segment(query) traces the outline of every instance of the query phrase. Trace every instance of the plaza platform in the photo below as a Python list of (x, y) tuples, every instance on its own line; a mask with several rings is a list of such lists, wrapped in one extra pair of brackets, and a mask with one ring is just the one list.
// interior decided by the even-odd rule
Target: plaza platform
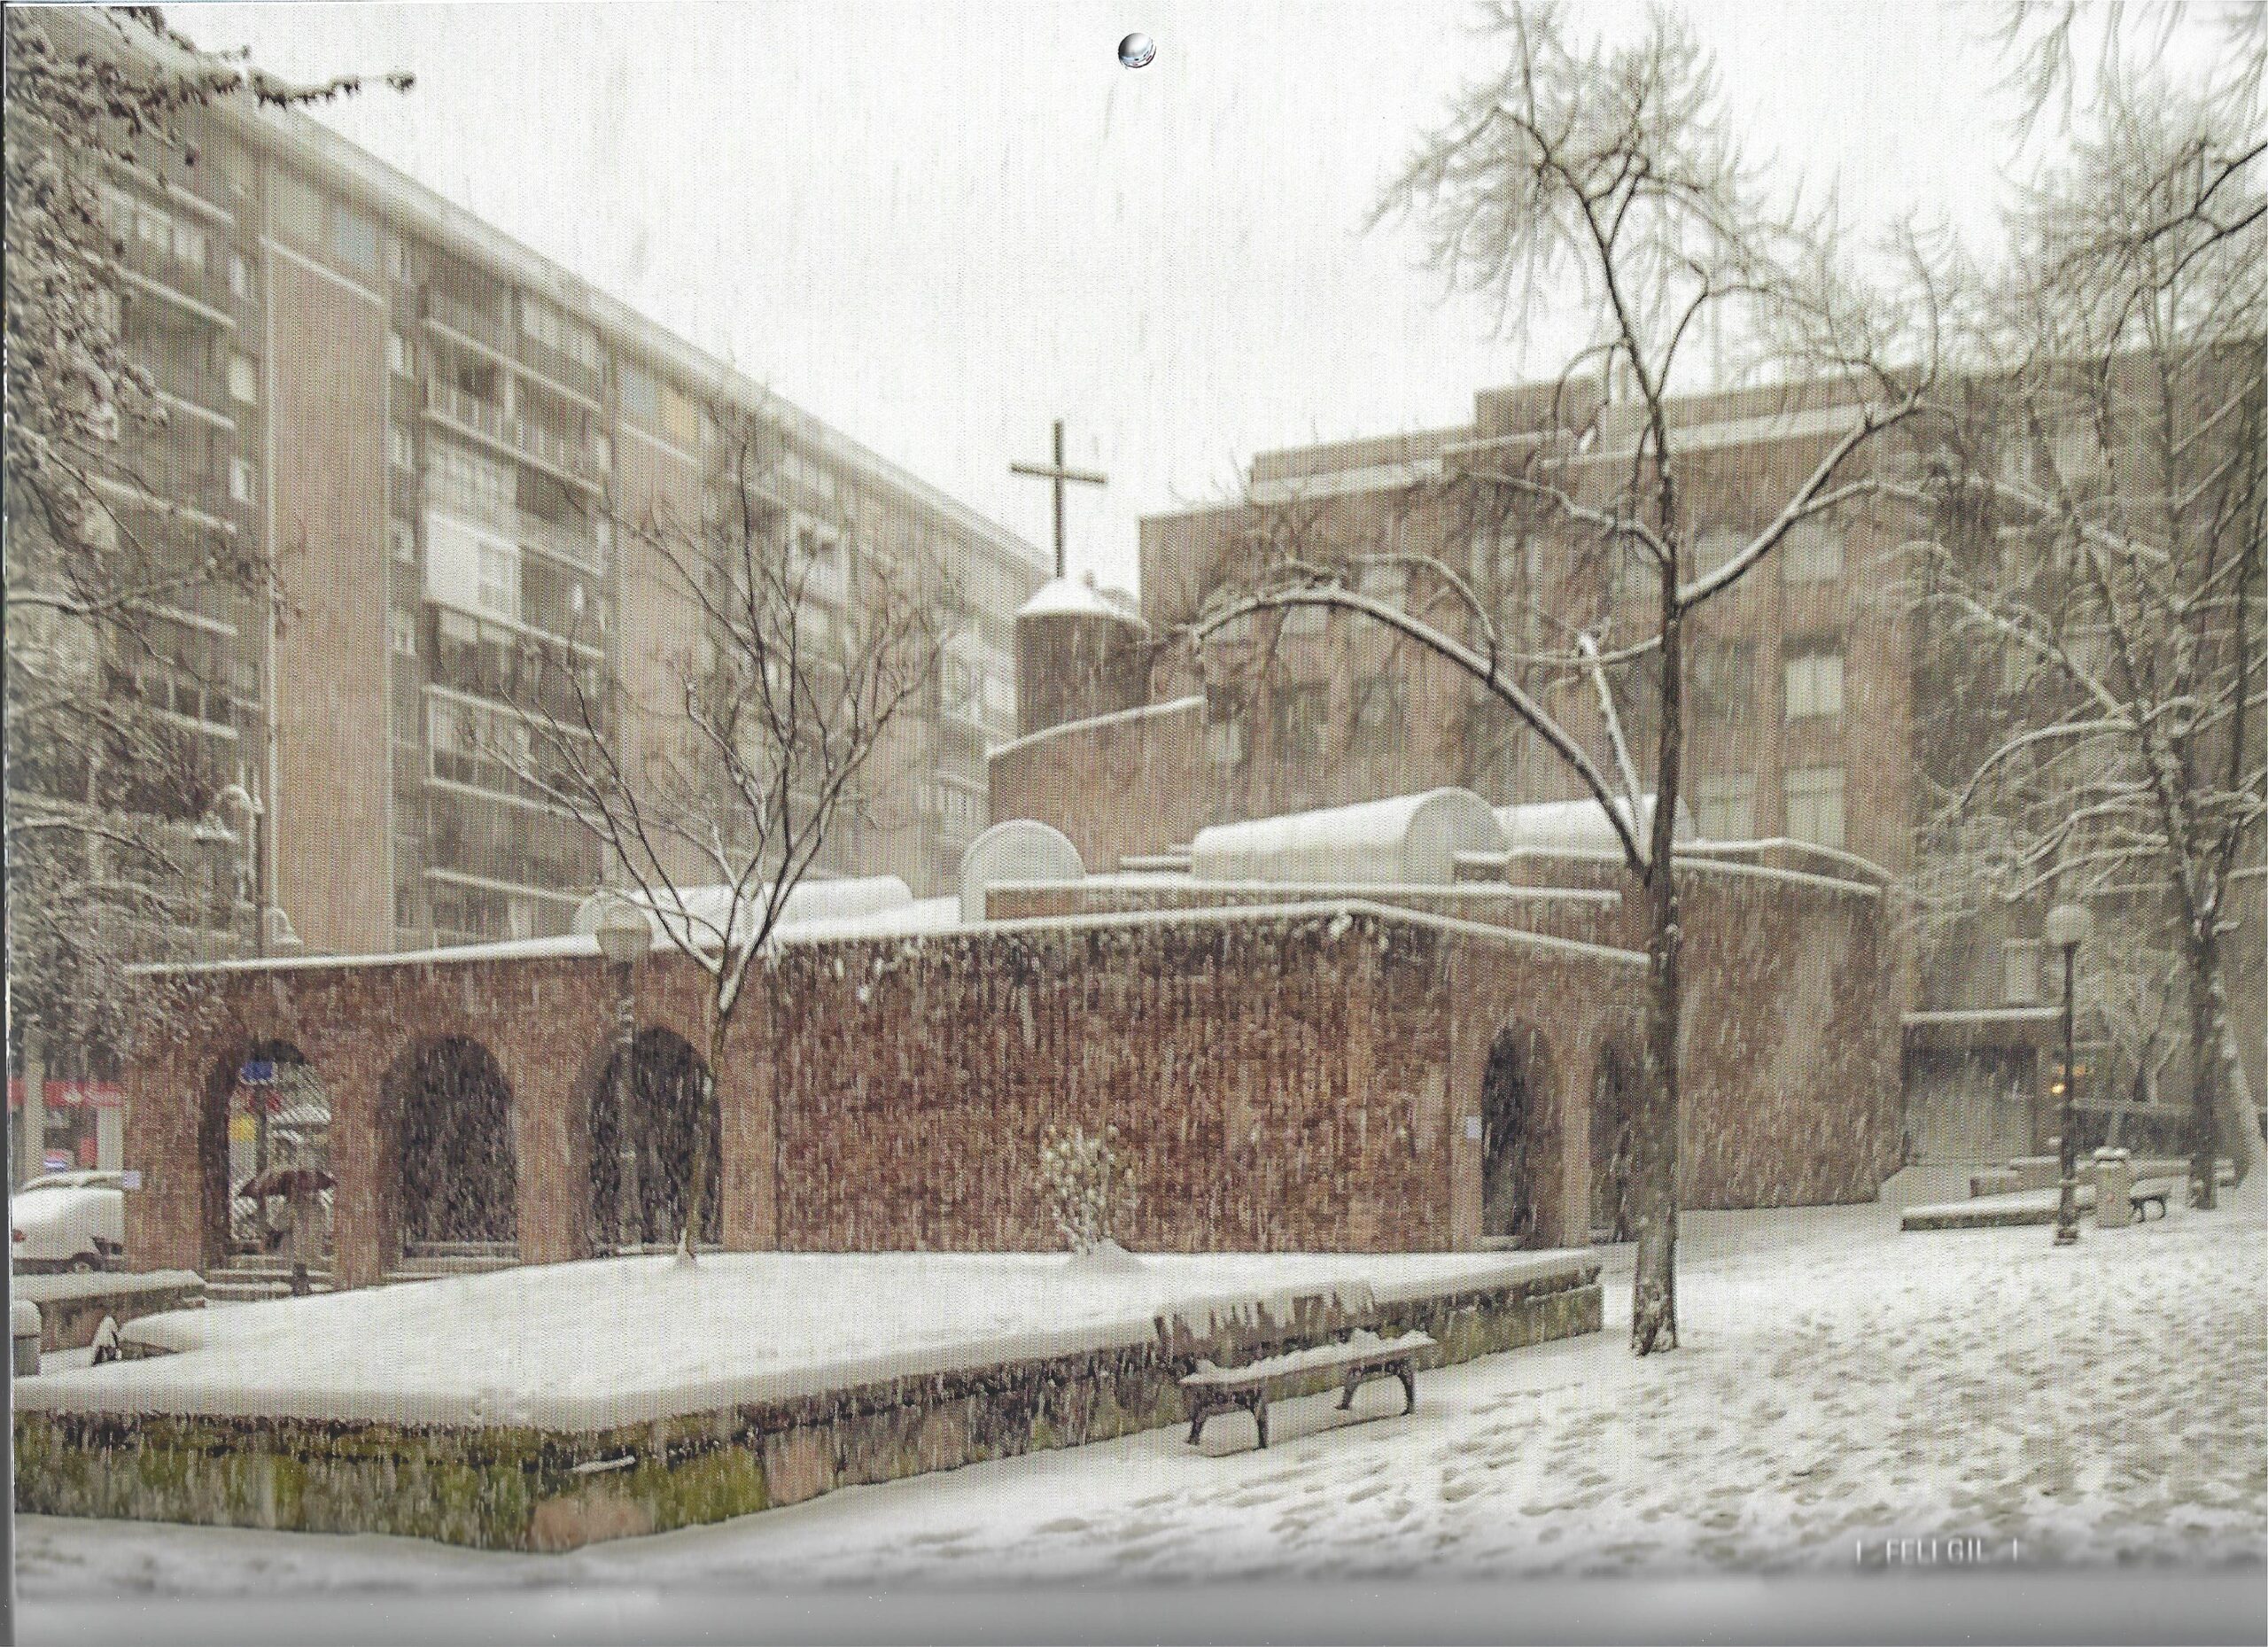
[(488, 1548), (551, 1550), (732, 1518), (826, 1492), (1181, 1422), (1180, 1365), (1159, 1344), (1159, 1315), (1237, 1311), (1300, 1294), (1367, 1289), (1378, 1330), (1430, 1333), (1435, 1365), (1597, 1330), (1602, 1316), (1596, 1256), (1580, 1250), (1498, 1255), (1166, 1255), (1104, 1264), (1060, 1255), (711, 1255), (689, 1270), (664, 1257), (609, 1259), (147, 1317), (127, 1332), (127, 1360), (16, 1382), (17, 1508), (21, 1511), (420, 1536)]

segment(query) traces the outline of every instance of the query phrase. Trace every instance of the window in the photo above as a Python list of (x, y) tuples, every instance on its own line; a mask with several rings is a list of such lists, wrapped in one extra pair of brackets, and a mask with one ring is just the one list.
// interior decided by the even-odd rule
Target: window
[(1273, 719), (1278, 762), (1285, 765), (1319, 766), (1324, 756), (1324, 730), (1327, 713), (1327, 690), (1322, 683), (1309, 683), (1278, 688), (1274, 695)]
[(1786, 773), (1783, 783), (1786, 809), (1785, 835), (1794, 839), (1840, 850), (1845, 843), (1845, 773), (1841, 767), (1794, 768)]
[(171, 242), (171, 221), (166, 214), (152, 208), (144, 206), (138, 209), (136, 216), (136, 233), (143, 243), (161, 253), (169, 252)]
[(1840, 649), (1815, 646), (1790, 653), (1784, 660), (1786, 719), (1790, 721), (1811, 717), (1838, 717), (1844, 710), (1843, 655)]
[(1703, 532), (1697, 540), (1695, 549), (1698, 572), (1705, 575), (1719, 570), (1747, 546), (1750, 539), (1746, 532), (1730, 526), (1716, 526)]
[(400, 608), (393, 608), (389, 610), (389, 629), (392, 649), (396, 654), (414, 658), (417, 654), (416, 613)]
[(338, 257), (366, 273), (376, 274), (380, 268), (378, 229), (373, 220), (341, 204), (334, 206), (331, 247)]
[(691, 398), (664, 385), (660, 397), (661, 431), (670, 439), (685, 447), (690, 447), (697, 443), (699, 431), (699, 414)]
[(619, 369), (618, 382), (622, 416), (649, 424), (656, 423), (659, 416), (659, 385), (650, 375), (641, 368), (625, 363)]
[(397, 562), (414, 564), (417, 558), (416, 532), (413, 525), (408, 522), (396, 520), (389, 523), (389, 535), (392, 556)]
[(519, 615), (519, 570), (517, 550), (484, 542), (479, 547), (478, 603), (482, 610), (516, 621)]
[(1329, 609), (1320, 605), (1300, 605), (1284, 609), (1279, 633), (1288, 636), (1313, 636), (1324, 633), (1328, 625)]
[(299, 178), (287, 175), (278, 177), (274, 196), (275, 221), (279, 233), (306, 247), (315, 247), (322, 242), (323, 199), (320, 193)]
[(229, 392), (235, 400), (249, 405), (257, 404), (259, 372), (257, 363), (245, 354), (231, 354), (229, 363), (228, 375)]
[(435, 439), (431, 447), (428, 485), (434, 505), (467, 517), (506, 527), (517, 524), (519, 489), (512, 468), (454, 441)]
[(2101, 440), (2093, 421), (2082, 414), (2059, 419), (2052, 435), (2051, 454), (2057, 478), (2065, 487), (2083, 487), (2101, 477), (2106, 467)]
[(1704, 839), (1730, 841), (1752, 839), (1755, 834), (1754, 815), (1755, 781), (1752, 774), (1742, 773), (1704, 777), (1696, 787), (1696, 826)]
[(1834, 580), (1842, 575), (1844, 563), (1842, 532), (1838, 528), (1814, 519), (1795, 523), (1785, 535), (1779, 548), (1783, 581), (1791, 584), (1813, 583)]
[(1358, 593), (1389, 604), (1402, 605), (1406, 602), (1410, 573), (1406, 566), (1390, 563), (1369, 563), (1362, 566), (1357, 575), (1356, 588)]
[(1233, 767), (1242, 764), (1247, 753), (1247, 703), (1240, 691), (1223, 688), (1208, 694), (1204, 735), (1207, 758), (1217, 767)]
[(206, 262), (206, 238), (203, 229), (193, 225), (176, 221), (172, 226), (172, 254), (175, 260), (191, 268), (202, 269)]
[(251, 264), (242, 254), (232, 252), (229, 254), (228, 269), (229, 286), (232, 296), (239, 300), (249, 300), (252, 294), (252, 280)]
[(409, 431), (398, 425), (388, 425), (389, 454), (392, 465), (407, 470), (414, 470), (416, 466), (416, 452), (414, 439)]
[(2002, 946), (2002, 1000), (2006, 1006), (2036, 1005), (2040, 999), (2040, 947), (2036, 940), (2007, 941)]
[(1634, 607), (1643, 613), (1651, 613), (1658, 606), (1660, 568), (1653, 555), (1641, 544), (1630, 543), (1623, 548), (1618, 569), (1614, 601), (1619, 606)]
[(992, 669), (986, 672), (983, 684), (983, 701), (988, 720), (1013, 726), (1015, 710), (1015, 695), (1012, 673), (1003, 669)]
[(407, 377), (415, 375), (415, 359), (411, 346), (408, 339), (398, 332), (389, 331), (387, 346), (388, 364), (391, 370), (396, 374)]
[(1407, 736), (1406, 684), (1400, 676), (1372, 676), (1356, 683), (1351, 747), (1358, 753), (1375, 756), (1392, 755), (1402, 748)]
[(243, 458), (231, 458), (229, 466), (229, 483), (230, 498), (234, 502), (249, 505), (255, 501), (256, 477), (252, 462)]
[(1741, 720), (1747, 716), (1753, 690), (1754, 651), (1751, 643), (1704, 638), (1697, 643), (1692, 653), (1691, 698), (1696, 717), (1723, 722)]

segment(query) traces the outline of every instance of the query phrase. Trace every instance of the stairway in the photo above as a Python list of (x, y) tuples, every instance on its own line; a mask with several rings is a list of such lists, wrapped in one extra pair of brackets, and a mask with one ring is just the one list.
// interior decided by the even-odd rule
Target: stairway
[(383, 1275), (384, 1284), (392, 1285), (435, 1279), (455, 1275), (487, 1273), (519, 1266), (520, 1259), (517, 1243), (508, 1241), (408, 1242), (400, 1262)]
[[(257, 1301), (291, 1295), (290, 1265), (271, 1254), (236, 1254), (206, 1275), (206, 1297), (208, 1302), (227, 1303)], [(327, 1293), (332, 1290), (332, 1272), (328, 1263), (309, 1266), (309, 1281), (313, 1293)]]

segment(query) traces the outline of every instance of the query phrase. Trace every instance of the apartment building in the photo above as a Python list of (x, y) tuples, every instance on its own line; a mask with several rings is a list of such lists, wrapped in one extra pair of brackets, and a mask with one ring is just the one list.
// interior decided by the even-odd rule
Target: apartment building
[[(817, 873), (900, 874), (920, 893), (950, 882), (963, 847), (985, 826), (985, 749), (1014, 731), (1013, 613), (1047, 576), (1038, 550), (306, 118), (224, 105), (192, 116), (193, 166), (173, 155), (160, 190), (123, 175), (105, 184), (111, 220), (126, 248), (119, 272), (122, 323), (164, 389), (170, 421), (111, 480), (127, 509), (156, 494), (182, 510), (165, 531), (264, 548), (278, 571), (273, 604), (220, 594), (163, 618), (167, 649), (132, 682), (209, 746), (212, 783), (241, 781), (263, 807), (260, 895), (313, 950), (361, 952), (556, 933), (608, 869), (594, 839), (498, 760), (525, 704), (563, 718), (585, 697), (600, 705), (594, 735), (638, 735), (617, 705), (666, 696), (667, 670), (697, 637), (698, 617), (621, 543), (612, 524), (665, 509), (697, 520), (716, 469), (717, 408), (758, 417), (775, 437), (777, 530), (811, 565), (809, 626), (855, 625), (866, 579), (895, 557), (926, 556), (949, 566), (975, 614), (944, 660), (937, 688), (881, 751)], [(249, 932), (248, 897), (218, 912), (217, 924)]]
[[(1611, 773), (1615, 766), (1594, 681), (1582, 672), (1522, 663), (1529, 654), (1566, 655), (1584, 631), (1609, 652), (1652, 633), (1653, 565), (1563, 524), (1503, 478), (1539, 455), (1578, 497), (1629, 469), (1641, 430), (1635, 409), (1583, 385), (1483, 391), (1470, 425), (1257, 454), (1237, 502), (1146, 518), (1141, 538), (1144, 613), (1154, 635), (1175, 636), (1218, 594), (1286, 556), (1346, 568), (1349, 584), (1425, 616), (1478, 648), (1489, 637), (1467, 602), (1482, 606), (1512, 673)], [(1925, 529), (1898, 510), (1852, 509), (1799, 526), (1772, 558), (1689, 623), (1683, 800), (1701, 836), (1718, 841), (1789, 840), (1818, 855), (1852, 854), (1903, 878), (1929, 851), (1932, 788), (1983, 756), (2001, 711), (2037, 687), (2015, 657), (1983, 658), (1915, 618), (1906, 547)], [(1207, 824), (1456, 784), (1501, 804), (1576, 798), (1587, 793), (1554, 752), (1461, 672), (1375, 622), (1313, 609), (1254, 615), (1213, 631), (1202, 650), (1161, 647), (1156, 701), (1204, 698), (1198, 801), (1177, 838)], [(1916, 1149), (2010, 1153), (2036, 1145), (2054, 1047), (2056, 984), (2043, 975), (2039, 907), (1992, 905), (1925, 937), (1917, 928), (1896, 980), (1907, 1021), (1907, 1092)], [(1690, 535), (1704, 571), (1720, 564), (1768, 522), (1855, 417), (1848, 392), (1814, 384), (1682, 397), (1670, 407)], [(2259, 875), (2240, 875), (2232, 992), (2256, 1092), (2266, 1067)], [(1653, 768), (1655, 689), (1643, 658), (1608, 672), (1622, 730), (1643, 784)], [(2089, 1107), (2128, 1102), (2127, 1077), (2101, 1045), (2082, 1059)], [(2172, 1086), (2164, 1107), (2129, 1117), (2169, 1141), (2187, 1123)], [(1099, 823), (1084, 849), (1108, 851), (1119, 837)], [(1453, 570), (1456, 586), (1425, 569), (1427, 559)], [(2008, 441), (2003, 462), (2024, 462), (2023, 442)], [(1146, 729), (1153, 743), (1172, 731), (1160, 719)]]
[[(1572, 539), (1529, 497), (1496, 480), (1541, 448), (1576, 483), (1627, 463), (1637, 431), (1628, 410), (1586, 394), (1518, 388), (1482, 393), (1470, 426), (1257, 455), (1241, 501), (1145, 520), (1141, 587), (1153, 629), (1171, 633), (1244, 568), (1291, 551), (1322, 564), (1347, 563), (1352, 583), (1485, 645), (1466, 594), (1483, 603), (1507, 657), (1568, 652), (1583, 629), (1608, 650), (1651, 634), (1651, 566), (1610, 545)], [(1686, 795), (1705, 835), (1739, 839), (1787, 837), (1902, 870), (1909, 855), (1910, 804), (1885, 753), (1904, 749), (1910, 711), (1904, 620), (1872, 572), (1891, 544), (1876, 522), (1857, 516), (1802, 529), (1771, 564), (1705, 613), (1692, 638)], [(1200, 666), (1208, 676), (1244, 681), (1221, 695), (1234, 719), (1213, 741), (1224, 773), (1222, 809), (1249, 816), (1438, 783), (1461, 784), (1503, 801), (1573, 798), (1583, 791), (1541, 742), (1455, 668), (1376, 625), (1313, 609), (1249, 618), (1210, 635)], [(1679, 403), (1695, 535), (1705, 565), (1742, 544), (1848, 423), (1849, 408), (1774, 389)], [(1511, 671), (1603, 760), (1610, 749), (1592, 682), (1579, 673), (1511, 662)], [(1621, 727), (1643, 773), (1649, 766), (1653, 698), (1641, 664), (1611, 671)], [(1432, 575), (1418, 559), (1453, 568), (1462, 589)]]

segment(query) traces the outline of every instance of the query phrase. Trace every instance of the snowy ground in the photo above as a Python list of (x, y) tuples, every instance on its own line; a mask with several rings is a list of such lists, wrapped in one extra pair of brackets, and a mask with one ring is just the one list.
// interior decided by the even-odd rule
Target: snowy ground
[(128, 1325), (127, 1334), (178, 1353), (42, 1377), (16, 1386), (18, 1405), (455, 1424), (492, 1422), (590, 1429), (811, 1393), (891, 1377), (1153, 1341), (1155, 1316), (1359, 1284), (1384, 1301), (1575, 1270), (1588, 1254), (1524, 1254), (1099, 1255), (930, 1254), (867, 1255), (716, 1254), (688, 1270), (661, 1255), (524, 1268), (423, 1283), (152, 1316)]
[[(829, 1496), (791, 1510), (549, 1558), (481, 1553), (402, 1541), (24, 1518), (17, 1527), (19, 1591), (29, 1604), (132, 1595), (224, 1597), (499, 1587), (519, 1592), (708, 1594), (711, 1587), (1094, 1585), (1423, 1578), (1436, 1585), (1544, 1576), (1783, 1573), (1805, 1581), (1922, 1558), (1889, 1540), (1975, 1538), (1979, 1562), (2007, 1576), (2044, 1566), (2213, 1567), (2255, 1592), (2268, 1533), (2268, 1248), (2256, 1215), (2187, 1213), (2054, 1250), (2038, 1227), (1904, 1235), (1885, 1205), (1687, 1217), (1681, 1295), (1684, 1348), (1634, 1362), (1616, 1326), (1627, 1309), (1627, 1249), (1609, 1249), (1608, 1332), (1421, 1376), (1417, 1413), (1348, 1424), (1323, 1396), (1279, 1408), (1270, 1450), (1253, 1451), (1240, 1420), (1210, 1426), (1201, 1455), (1172, 1430)], [(1371, 1390), (1356, 1412), (1391, 1411), (1400, 1393)]]

